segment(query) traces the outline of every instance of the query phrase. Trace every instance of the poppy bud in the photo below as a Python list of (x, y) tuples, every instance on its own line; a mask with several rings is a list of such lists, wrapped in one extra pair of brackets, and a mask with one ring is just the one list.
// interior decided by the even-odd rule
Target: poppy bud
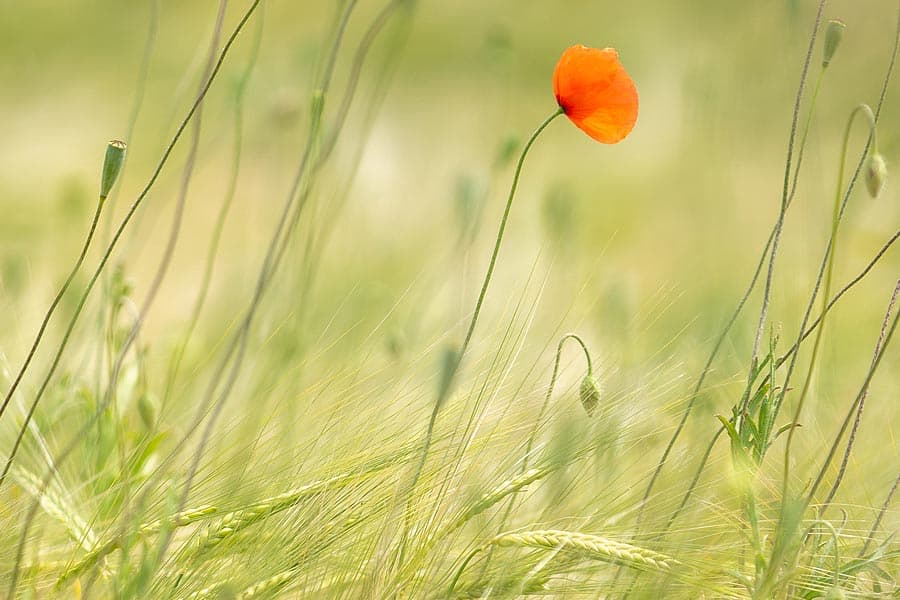
[(588, 416), (592, 416), (600, 402), (600, 386), (598, 382), (592, 375), (588, 374), (582, 381), (580, 388), (580, 400)]
[(885, 161), (882, 155), (877, 152), (873, 152), (868, 159), (865, 172), (865, 182), (869, 193), (872, 198), (876, 198), (883, 188), (887, 177), (887, 169)]
[(825, 34), (825, 39), (823, 49), (823, 68), (828, 66), (836, 51), (841, 41), (846, 24), (838, 20), (829, 20)]
[(121, 170), (124, 159), (126, 148), (126, 143), (118, 140), (112, 140), (108, 144), (102, 169), (100, 196), (101, 201), (106, 199), (111, 189), (115, 183)]

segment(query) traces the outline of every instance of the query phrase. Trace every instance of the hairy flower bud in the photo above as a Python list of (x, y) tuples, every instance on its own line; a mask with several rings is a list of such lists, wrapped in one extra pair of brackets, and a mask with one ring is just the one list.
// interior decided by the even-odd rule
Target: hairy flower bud
[(877, 152), (873, 152), (868, 159), (865, 170), (865, 182), (869, 193), (872, 198), (877, 197), (884, 187), (887, 176), (887, 167), (883, 156)]
[(593, 376), (589, 374), (582, 381), (580, 388), (580, 400), (588, 416), (592, 416), (600, 402), (601, 395), (599, 382)]
[(823, 50), (823, 67), (827, 67), (832, 59), (841, 41), (846, 25), (842, 22), (838, 20), (830, 20), (827, 25)]
[(105, 200), (118, 177), (123, 164), (126, 148), (126, 143), (118, 140), (112, 140), (108, 144), (102, 169), (100, 192), (100, 199)]

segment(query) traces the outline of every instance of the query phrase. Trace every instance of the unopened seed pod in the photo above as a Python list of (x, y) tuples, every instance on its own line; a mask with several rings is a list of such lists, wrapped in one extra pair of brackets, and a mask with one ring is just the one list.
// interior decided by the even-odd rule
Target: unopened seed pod
[(827, 67), (834, 55), (841, 41), (846, 26), (842, 21), (836, 20), (830, 20), (827, 25), (825, 35), (825, 39), (823, 47), (823, 67)]
[(580, 388), (580, 400), (588, 416), (592, 416), (600, 402), (601, 396), (599, 382), (593, 376), (589, 374), (582, 381)]
[(883, 156), (877, 152), (873, 152), (870, 156), (867, 162), (865, 172), (865, 181), (867, 189), (871, 197), (874, 198), (878, 196), (885, 184), (887, 176), (887, 167)]
[(117, 140), (112, 140), (108, 144), (102, 169), (100, 192), (100, 199), (105, 200), (118, 177), (124, 161), (126, 146), (125, 142)]

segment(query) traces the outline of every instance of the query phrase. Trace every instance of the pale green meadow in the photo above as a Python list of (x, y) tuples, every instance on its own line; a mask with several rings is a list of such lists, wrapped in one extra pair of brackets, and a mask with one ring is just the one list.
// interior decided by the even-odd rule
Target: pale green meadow
[[(900, 41), (900, 3), (893, 0), (686, 2), (343, 0), (327, 1), (217, 0), (64, 3), (35, 0), (0, 7), (0, 598), (416, 598), (779, 599), (900, 598), (900, 356), (895, 338), (900, 290), (900, 84), (894, 67)], [(574, 45), (615, 48), (641, 99), (636, 126), (619, 144), (597, 143), (558, 110), (553, 73), (563, 51)]]

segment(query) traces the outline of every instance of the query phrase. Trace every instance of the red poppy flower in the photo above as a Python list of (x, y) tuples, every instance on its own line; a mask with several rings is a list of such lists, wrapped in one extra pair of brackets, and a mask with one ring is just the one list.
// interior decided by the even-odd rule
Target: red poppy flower
[(553, 79), (554, 92), (559, 105), (573, 123), (591, 137), (600, 142), (610, 144), (619, 142), (631, 132), (637, 119), (638, 105), (638, 94), (634, 83), (618, 59), (617, 50), (610, 48), (598, 49), (577, 45), (565, 50), (555, 68)]

